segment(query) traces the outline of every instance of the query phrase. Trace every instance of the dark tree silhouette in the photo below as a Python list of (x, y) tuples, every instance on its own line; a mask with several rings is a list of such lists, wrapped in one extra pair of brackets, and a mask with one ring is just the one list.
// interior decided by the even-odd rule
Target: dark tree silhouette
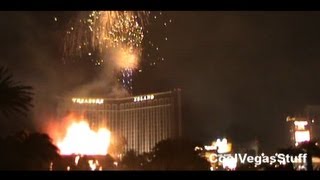
[(142, 170), (147, 162), (147, 154), (142, 155), (138, 155), (134, 150), (129, 150), (123, 157), (121, 161), (121, 168), (123, 168), (125, 170)]
[(181, 139), (177, 139), (173, 140), (169, 139), (160, 142), (156, 144), (156, 145), (151, 153), (151, 162), (147, 164), (147, 168), (151, 170), (205, 170), (209, 170), (211, 164), (207, 160), (199, 155), (194, 149), (196, 144), (186, 140)]
[[(279, 149), (279, 151), (278, 152), (283, 154), (293, 156), (297, 156), (301, 153), (303, 153), (302, 150), (295, 147), (292, 147), (291, 145), (291, 147)], [(279, 167), (282, 167), (277, 169), (285, 170), (294, 170), (294, 167), (292, 162), (287, 163), (286, 165), (282, 165)]]
[(0, 67), (0, 113), (7, 117), (18, 114), (22, 114), (23, 115), (33, 106), (31, 102), (33, 93), (31, 92), (33, 88), (29, 86), (25, 86), (13, 81), (12, 76), (13, 75), (9, 74), (8, 69), (4, 67)]
[(317, 145), (316, 147), (316, 142), (314, 141), (308, 141), (310, 142), (305, 142), (300, 144), (298, 147), (300, 150), (306, 153), (307, 153), (307, 170), (309, 171), (313, 171), (312, 157), (315, 156), (320, 157), (320, 149)]
[(50, 163), (60, 158), (58, 152), (58, 148), (54, 145), (53, 145), (49, 136), (45, 134), (37, 133), (30, 133), (23, 131), (14, 135), (0, 140), (0, 144), (2, 148), (0, 150), (0, 160), (1, 158), (0, 167), (1, 170), (49, 170)]
[[(307, 160), (306, 158), (307, 170), (309, 171), (313, 171), (312, 157), (315, 156), (320, 157), (320, 148), (317, 146), (315, 141), (310, 141), (308, 142), (304, 142), (300, 144), (296, 147), (291, 147), (283, 149), (280, 149), (279, 152), (284, 154), (288, 154), (292, 156), (297, 156), (302, 153), (307, 153)], [(293, 164), (292, 163), (288, 163), (284, 168), (290, 170), (294, 170)]]

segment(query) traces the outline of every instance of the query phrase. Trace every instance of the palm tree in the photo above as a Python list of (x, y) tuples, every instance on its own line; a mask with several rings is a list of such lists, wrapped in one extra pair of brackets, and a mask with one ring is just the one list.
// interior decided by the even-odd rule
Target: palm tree
[(0, 170), (49, 170), (50, 164), (52, 162), (59, 163), (61, 158), (59, 154), (59, 149), (52, 143), (52, 139), (46, 134), (40, 133), (34, 132), (36, 133), (31, 133), (24, 131), (22, 131), (15, 134), (2, 139), (0, 139), (0, 144), (2, 148), (0, 150)]
[(31, 102), (33, 93), (31, 92), (33, 88), (29, 86), (25, 86), (13, 81), (12, 77), (13, 77), (10, 73), (9, 75), (8, 69), (4, 67), (0, 67), (0, 114), (1, 114), (7, 117), (18, 114), (23, 115), (25, 115), (28, 110), (33, 106)]

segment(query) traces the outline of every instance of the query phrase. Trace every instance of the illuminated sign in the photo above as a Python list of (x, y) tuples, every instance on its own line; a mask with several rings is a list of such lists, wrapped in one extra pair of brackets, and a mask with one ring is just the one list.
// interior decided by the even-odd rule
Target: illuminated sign
[(87, 99), (81, 98), (72, 98), (72, 102), (74, 103), (83, 104), (102, 104), (104, 103), (104, 99), (93, 99), (89, 98)]
[(145, 95), (143, 96), (138, 96), (134, 97), (134, 102), (137, 102), (149, 100), (153, 100), (154, 99), (154, 95)]

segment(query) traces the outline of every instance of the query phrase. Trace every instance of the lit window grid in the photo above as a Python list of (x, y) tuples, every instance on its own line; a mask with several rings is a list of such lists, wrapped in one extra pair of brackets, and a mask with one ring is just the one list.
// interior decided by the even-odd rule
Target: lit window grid
[(104, 101), (103, 107), (99, 104), (72, 104), (74, 106), (66, 105), (58, 110), (61, 112), (69, 106), (69, 111), (76, 112), (88, 112), (86, 113), (88, 119), (99, 126), (105, 125), (113, 132), (120, 134), (126, 139), (127, 143), (125, 150), (134, 149), (139, 153), (148, 152), (153, 148), (156, 143), (164, 139), (173, 138), (178, 134), (177, 129), (182, 124), (177, 124), (175, 113), (178, 113), (173, 109), (176, 105), (174, 102), (174, 97), (171, 95), (164, 97), (156, 97), (151, 101), (145, 101), (137, 102), (127, 101), (123, 103), (108, 103), (108, 101)]

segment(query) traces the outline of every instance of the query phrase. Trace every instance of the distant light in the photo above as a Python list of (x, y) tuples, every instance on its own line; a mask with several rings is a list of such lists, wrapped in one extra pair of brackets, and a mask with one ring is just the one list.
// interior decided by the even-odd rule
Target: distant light
[(213, 144), (209, 146), (204, 146), (205, 150), (209, 151), (213, 150), (217, 150), (219, 154), (223, 153), (227, 153), (231, 151), (232, 147), (232, 144), (228, 142), (226, 138), (223, 138), (222, 140), (218, 138), (215, 142), (211, 143)]
[(235, 170), (235, 169), (237, 166), (237, 159), (231, 156), (230, 157), (224, 158), (222, 164), (223, 164), (223, 168), (229, 168), (227, 169)]
[(91, 56), (91, 53), (89, 51), (88, 55)]
[(54, 17), (54, 21), (58, 22), (56, 21), (58, 21), (57, 17)]
[(295, 140), (297, 143), (306, 142), (310, 141), (310, 133), (307, 129), (307, 131), (296, 131), (295, 134)]
[(304, 126), (308, 124), (308, 122), (306, 121), (295, 121), (294, 124), (298, 126)]
[(142, 72), (141, 68), (139, 71), (140, 72)]
[(298, 130), (305, 130), (305, 126), (309, 124), (308, 123), (307, 121), (294, 121), (294, 124)]
[(215, 147), (213, 146), (204, 146), (205, 150), (210, 151), (211, 150), (215, 150)]
[(194, 150), (196, 151), (200, 151), (198, 150), (202, 151), (204, 149), (201, 147), (196, 146)]
[(312, 123), (314, 123), (314, 120), (312, 118)]

